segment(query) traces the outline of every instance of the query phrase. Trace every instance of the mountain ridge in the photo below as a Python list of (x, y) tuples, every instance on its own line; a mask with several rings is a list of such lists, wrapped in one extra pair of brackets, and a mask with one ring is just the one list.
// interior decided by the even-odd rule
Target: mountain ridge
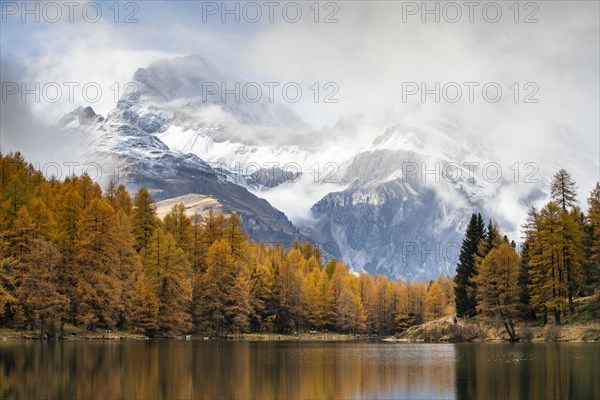
[(196, 193), (215, 198), (227, 212), (237, 211), (253, 239), (289, 243), (296, 239), (309, 239), (329, 247), (327, 254), (342, 258), (357, 270), (386, 274), (390, 277), (415, 280), (453, 273), (456, 261), (454, 249), (460, 245), (465, 224), (472, 212), (491, 212), (494, 201), (506, 202), (507, 214), (489, 214), (512, 232), (518, 229), (518, 216), (546, 195), (542, 188), (551, 172), (543, 170), (537, 183), (512, 182), (509, 173), (510, 165), (501, 165), (503, 175), (496, 181), (487, 176), (497, 162), (494, 150), (475, 133), (464, 130), (459, 118), (450, 118), (430, 124), (401, 117), (376, 124), (359, 114), (344, 115), (333, 128), (314, 130), (286, 105), (275, 103), (235, 101), (206, 92), (206, 83), (225, 82), (229, 84), (245, 81), (224, 73), (201, 57), (184, 57), (159, 62), (137, 70), (133, 77), (139, 91), (125, 94), (105, 119), (85, 108), (63, 118), (64, 129), (85, 134), (89, 141), (83, 158), (110, 165), (116, 163), (123, 169), (129, 189), (147, 185), (158, 200)]

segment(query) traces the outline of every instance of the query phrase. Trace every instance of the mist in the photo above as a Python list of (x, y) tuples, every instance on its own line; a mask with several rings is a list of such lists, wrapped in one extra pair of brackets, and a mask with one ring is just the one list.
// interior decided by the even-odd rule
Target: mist
[[(487, 22), (477, 10), (471, 23), (465, 14), (455, 23), (429, 16), (407, 14), (404, 2), (339, 2), (334, 23), (316, 23), (308, 17), (292, 24), (277, 18), (274, 23), (222, 22), (216, 18), (203, 22), (202, 3), (141, 3), (137, 24), (115, 24), (106, 17), (93, 25), (79, 19), (72, 23), (40, 24), (29, 30), (24, 24), (8, 22), (2, 36), (2, 82), (48, 83), (55, 82), (97, 83), (104, 91), (98, 102), (87, 102), (78, 90), (73, 100), (62, 98), (57, 102), (23, 102), (14, 95), (2, 104), (1, 146), (3, 152), (21, 150), (27, 157), (42, 162), (71, 160), (77, 138), (61, 138), (53, 127), (64, 114), (80, 106), (90, 106), (103, 116), (115, 107), (118, 97), (112, 87), (123, 88), (137, 69), (157, 61), (192, 54), (200, 55), (224, 72), (248, 82), (297, 82), (305, 91), (300, 101), (292, 103), (275, 98), (311, 125), (303, 134), (240, 130), (250, 144), (273, 142), (310, 149), (323, 161), (344, 162), (339, 149), (364, 149), (398, 120), (431, 125), (458, 120), (459, 131), (455, 140), (471, 143), (475, 137), (494, 150), (491, 161), (506, 165), (534, 163), (540, 167), (542, 181), (565, 164), (575, 166), (571, 173), (579, 184), (582, 207), (594, 183), (600, 179), (600, 128), (597, 113), (600, 108), (598, 2), (541, 2), (532, 23), (523, 23), (527, 10), (521, 10), (516, 24), (508, 7), (502, 7), (503, 17), (498, 23)], [(523, 216), (514, 200), (531, 188), (522, 184), (496, 188), (505, 211), (498, 217), (517, 221)], [(407, 86), (430, 89), (454, 83), (463, 90), (461, 100), (453, 103), (443, 95), (438, 103), (433, 95), (407, 94)], [(480, 87), (492, 82), (502, 88), (502, 99), (493, 103), (481, 97)], [(276, 203), (287, 204), (291, 194), (280, 188), (265, 196)], [(478, 83), (474, 102), (468, 101), (466, 82)], [(306, 217), (306, 210), (300, 211), (292, 204), (287, 212)], [(320, 91), (318, 100), (309, 88), (316, 83)], [(334, 90), (324, 88), (327, 83), (335, 84)], [(573, 150), (565, 150), (565, 143), (573, 144)], [(536, 102), (523, 102), (528, 95)], [(447, 160), (460, 163), (469, 160)]]

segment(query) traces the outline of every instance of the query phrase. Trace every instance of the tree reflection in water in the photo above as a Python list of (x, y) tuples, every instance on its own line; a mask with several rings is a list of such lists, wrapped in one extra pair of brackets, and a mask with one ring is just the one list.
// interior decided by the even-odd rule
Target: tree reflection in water
[(0, 342), (0, 398), (145, 398), (279, 399), (368, 398), (600, 398), (598, 367), (600, 363), (600, 344), (463, 344), (458, 345), (430, 344), (259, 342), (154, 341), (150, 342), (72, 342), (44, 343), (32, 342)]

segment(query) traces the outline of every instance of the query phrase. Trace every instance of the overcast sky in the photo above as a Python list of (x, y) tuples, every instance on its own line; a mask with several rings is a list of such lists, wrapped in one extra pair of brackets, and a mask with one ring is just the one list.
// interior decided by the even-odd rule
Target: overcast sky
[[(557, 130), (568, 132), (598, 159), (600, 155), (599, 120), (599, 3), (595, 1), (562, 1), (521, 3), (517, 11), (512, 2), (479, 3), (472, 9), (458, 1), (458, 8), (439, 1), (427, 3), (430, 9), (439, 8), (439, 15), (422, 13), (422, 2), (358, 1), (321, 2), (315, 9), (314, 2), (278, 3), (270, 9), (266, 2), (228, 4), (240, 13), (222, 15), (222, 2), (169, 1), (122, 2), (115, 8), (112, 1), (101, 4), (102, 16), (96, 21), (97, 3), (81, 3), (72, 10), (73, 22), (63, 4), (60, 19), (53, 8), (45, 8), (42, 2), (2, 2), (1, 49), (3, 85), (1, 139), (2, 151), (31, 150), (42, 143), (20, 133), (25, 130), (38, 132), (78, 105), (91, 105), (98, 113), (105, 114), (115, 106), (115, 87), (121, 90), (138, 68), (160, 59), (192, 54), (201, 55), (221, 69), (252, 82), (298, 82), (305, 91), (299, 102), (289, 105), (316, 128), (334, 125), (340, 116), (353, 111), (375, 117), (412, 113), (430, 121), (448, 113), (459, 116), (466, 129), (479, 132), (498, 148), (503, 157), (525, 160), (548, 154), (559, 161), (564, 149), (554, 140)], [(6, 82), (27, 82), (29, 89), (37, 81), (43, 86), (56, 81), (64, 91), (57, 102), (35, 101), (30, 94), (23, 104), (18, 95), (8, 95)], [(413, 82), (431, 87), (457, 82), (464, 96), (454, 105), (447, 100), (456, 94), (451, 90), (436, 103), (431, 94), (423, 104), (418, 93), (403, 99)], [(600, 174), (597, 163), (581, 167), (589, 172), (576, 174), (585, 197)], [(326, 83), (334, 83), (336, 103), (314, 102), (309, 87), (317, 81), (321, 96), (332, 92), (323, 90)], [(95, 81), (104, 91), (99, 101), (86, 104), (80, 87)], [(502, 89), (502, 98), (496, 103), (485, 100), (480, 89), (488, 82)], [(469, 103), (466, 81), (477, 85), (473, 103)], [(71, 102), (65, 82), (80, 83)], [(39, 11), (39, 15), (23, 14), (23, 7)], [(302, 15), (298, 17), (296, 4), (300, 4)], [(524, 103), (526, 96), (538, 103)], [(513, 101), (518, 87), (519, 102)]]

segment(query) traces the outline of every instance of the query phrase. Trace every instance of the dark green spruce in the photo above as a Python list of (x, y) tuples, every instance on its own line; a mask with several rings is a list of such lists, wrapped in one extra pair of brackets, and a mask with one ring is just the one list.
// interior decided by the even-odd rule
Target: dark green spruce
[(461, 250), (454, 280), (456, 284), (455, 289), (456, 312), (459, 317), (466, 317), (475, 315), (476, 307), (475, 284), (472, 279), (476, 272), (476, 258), (479, 242), (483, 239), (485, 232), (485, 227), (483, 219), (480, 214), (472, 214), (471, 218), (466, 231), (465, 238), (462, 243)]

